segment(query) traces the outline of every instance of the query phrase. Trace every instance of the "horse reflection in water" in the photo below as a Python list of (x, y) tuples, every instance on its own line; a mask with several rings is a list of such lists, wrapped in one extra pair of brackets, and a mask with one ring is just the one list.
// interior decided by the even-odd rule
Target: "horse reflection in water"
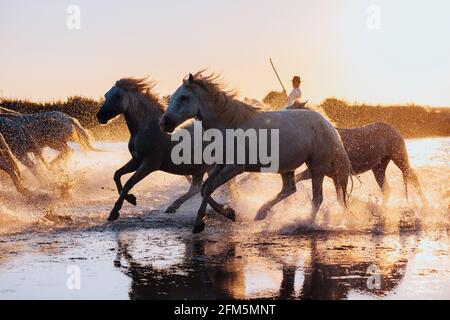
[[(129, 294), (131, 300), (144, 299), (245, 299), (244, 266), (241, 259), (236, 259), (235, 244), (227, 243), (217, 251), (213, 249), (210, 253), (210, 242), (196, 239), (186, 243), (186, 253), (182, 265), (183, 269), (161, 269), (148, 265), (142, 264), (132, 256), (132, 242), (119, 238), (115, 266), (119, 268), (130, 277), (132, 281)], [(215, 265), (207, 261), (211, 258), (216, 258), (224, 261)], [(201, 259), (207, 255), (208, 259)]]
[[(117, 256), (114, 264), (131, 278), (130, 299), (241, 299), (264, 298), (289, 299), (346, 299), (352, 293), (379, 296), (385, 296), (394, 291), (404, 277), (409, 256), (412, 252), (410, 241), (412, 236), (400, 236), (400, 246), (394, 251), (386, 245), (391, 240), (381, 235), (373, 236), (368, 242), (360, 241), (354, 246), (343, 246), (339, 239), (320, 236), (312, 239), (300, 238), (296, 245), (288, 245), (285, 241), (259, 245), (241, 245), (237, 240), (225, 239), (220, 242), (203, 239), (195, 239), (183, 240), (185, 249), (180, 262), (168, 268), (158, 268), (150, 264), (141, 263), (133, 255), (133, 242), (119, 234)], [(268, 279), (279, 279), (282, 273), (279, 289), (265, 288), (264, 280), (257, 281), (258, 292), (254, 291), (255, 282), (251, 285), (248, 270), (264, 270)], [(374, 279), (379, 279), (379, 283), (373, 281), (373, 287), (368, 286), (368, 279), (373, 271), (380, 271), (380, 276), (375, 275)], [(304, 265), (298, 264), (299, 256), (303, 256)], [(413, 239), (414, 243), (413, 247), (417, 245), (417, 241)]]
[[(406, 238), (400, 238), (401, 247), (398, 254), (393, 261), (389, 261), (389, 256), (393, 253), (382, 246), (384, 238), (378, 236), (371, 240), (375, 248), (374, 255), (371, 261), (360, 260), (357, 253), (353, 256), (352, 248), (348, 249), (344, 246), (339, 249), (334, 248), (330, 250), (325, 249), (330, 244), (326, 241), (321, 241), (310, 239), (310, 252), (311, 260), (309, 265), (305, 267), (303, 284), (296, 294), (295, 285), (296, 275), (298, 271), (298, 266), (291, 264), (282, 263), (282, 270), (283, 276), (279, 292), (278, 299), (295, 299), (328, 300), (347, 299), (351, 292), (380, 296), (385, 296), (394, 291), (405, 275), (410, 250), (406, 244)], [(339, 252), (350, 251), (341, 255)]]

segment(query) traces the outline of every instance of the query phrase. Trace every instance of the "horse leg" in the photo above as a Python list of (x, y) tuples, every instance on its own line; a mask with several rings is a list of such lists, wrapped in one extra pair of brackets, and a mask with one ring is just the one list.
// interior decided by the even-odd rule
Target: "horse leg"
[(311, 179), (311, 171), (308, 169), (296, 175), (295, 176), (295, 183), (299, 183), (298, 182)]
[(200, 192), (200, 188), (202, 183), (203, 178), (203, 174), (199, 175), (193, 175), (191, 185), (188, 191), (180, 197), (173, 202), (165, 211), (165, 213), (175, 213), (178, 208), (185, 202)]
[(345, 192), (342, 186), (340, 185), (339, 184), (336, 178), (337, 177), (332, 177), (335, 188), (336, 193), (338, 202), (341, 206), (345, 208), (345, 200), (344, 202), (345, 196)]
[[(233, 221), (235, 221), (235, 213), (234, 209), (225, 206), (221, 204), (216, 202), (211, 196), (207, 201), (208, 203), (216, 212)], [(216, 164), (206, 173), (208, 173), (208, 177), (205, 181), (202, 186), (206, 185), (208, 183), (217, 176), (217, 174), (226, 166), (222, 164)], [(201, 191), (202, 193), (202, 188)]]
[(40, 162), (44, 165), (47, 170), (50, 170), (50, 166), (49, 165), (45, 159), (40, 148), (38, 148), (33, 152), (35, 159), (39, 159)]
[(31, 192), (26, 188), (23, 185), (22, 180), (20, 176), (13, 167), (13, 166), (8, 163), (2, 159), (0, 159), (0, 169), (6, 172), (10, 177), (17, 191), (24, 196), (30, 196)]
[(110, 213), (110, 214), (107, 220), (109, 221), (113, 221), (118, 219), (120, 215), (120, 210), (122, 206), (126, 196), (131, 189), (140, 181), (152, 172), (159, 168), (153, 164), (143, 160), (139, 167), (136, 171), (129, 179), (125, 184), (121, 192), (119, 197)]
[(204, 182), (201, 188), (201, 192), (203, 196), (203, 187), (208, 184), (217, 176), (219, 172), (225, 168), (225, 165), (223, 164), (217, 164), (213, 166), (212, 169), (208, 170), (208, 177)]
[[(129, 161), (123, 166), (117, 170), (114, 174), (114, 179), (117, 189), (119, 196), (123, 188), (121, 181), (121, 176), (125, 175), (125, 174), (133, 172), (137, 170), (139, 166), (139, 162), (135, 159), (133, 158)], [(137, 205), (136, 197), (132, 194), (128, 194), (124, 197), (126, 201), (133, 205)]]
[(210, 206), (218, 213), (230, 220), (235, 221), (235, 210), (229, 207), (225, 207), (225, 206), (221, 204), (216, 202), (212, 197), (209, 197), (208, 201), (207, 201)]
[(216, 169), (213, 177), (203, 184), (201, 192), (203, 198), (202, 203), (197, 213), (197, 217), (194, 226), (193, 233), (198, 233), (203, 231), (205, 227), (206, 206), (209, 199), (212, 193), (219, 187), (225, 183), (232, 178), (244, 171), (244, 166), (240, 165), (230, 165), (222, 166), (221, 164), (222, 170)]
[(267, 202), (258, 210), (255, 220), (262, 220), (266, 218), (269, 212), (276, 204), (289, 196), (293, 194), (297, 191), (295, 183), (294, 171), (289, 171), (281, 174), (283, 184), (282, 189), (273, 199)]
[(73, 150), (65, 143), (64, 143), (57, 146), (52, 146), (52, 148), (60, 152), (58, 154), (50, 163), (50, 166), (53, 168), (62, 163), (66, 164), (66, 163), (72, 154), (73, 154)]
[(199, 209), (198, 210), (197, 215), (194, 226), (193, 233), (199, 233), (203, 231), (205, 227), (205, 223), (206, 213), (207, 202), (208, 198), (207, 197), (203, 197), (202, 202)]
[[(174, 201), (165, 211), (167, 213), (175, 213), (178, 208), (185, 202), (191, 198), (195, 195), (200, 192), (200, 189), (202, 184), (203, 174), (201, 176), (197, 176), (193, 175), (191, 179), (187, 179), (191, 184), (190, 189), (183, 195), (179, 198)], [(217, 203), (211, 196), (207, 201), (207, 202), (215, 211), (233, 221), (235, 221), (235, 211), (231, 208), (226, 208), (221, 204)]]
[(313, 194), (312, 203), (311, 222), (313, 223), (315, 222), (317, 213), (323, 201), (323, 191), (322, 187), (324, 178), (324, 174), (322, 173), (312, 171), (312, 192)]
[[(210, 197), (207, 202), (216, 212), (233, 221), (235, 221), (235, 213), (234, 209), (230, 208), (218, 203), (211, 197)], [(222, 164), (217, 164), (212, 167), (213, 168), (208, 171), (208, 177), (205, 181), (203, 185), (204, 186), (217, 176), (217, 174), (226, 166)], [(234, 179), (232, 183), (235, 183)], [(230, 186), (227, 185), (228, 189)]]
[(19, 161), (23, 164), (28, 168), (29, 168), (32, 173), (36, 178), (38, 181), (42, 186), (44, 181), (42, 176), (40, 173), (37, 169), (36, 164), (32, 161), (28, 155), (27, 153), (23, 154), (17, 155)]
[(385, 173), (386, 173), (387, 166), (390, 160), (391, 159), (383, 159), (379, 165), (372, 169), (372, 171), (377, 182), (383, 194), (383, 202), (386, 203), (389, 197), (390, 193), (390, 189), (386, 179)]

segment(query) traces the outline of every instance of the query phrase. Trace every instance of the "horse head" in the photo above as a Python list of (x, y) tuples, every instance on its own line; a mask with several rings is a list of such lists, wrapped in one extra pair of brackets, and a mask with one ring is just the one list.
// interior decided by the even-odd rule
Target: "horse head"
[(160, 125), (161, 129), (166, 132), (173, 132), (176, 127), (185, 121), (191, 118), (200, 117), (200, 108), (199, 101), (195, 93), (196, 88), (198, 84), (193, 75), (189, 73), (189, 77), (183, 81), (182, 85), (171, 95), (167, 109), (162, 117), (161, 116)]
[(100, 124), (106, 124), (108, 121), (125, 112), (127, 108), (126, 97), (126, 92), (122, 89), (117, 86), (113, 86), (104, 96), (105, 100), (102, 105), (96, 116)]

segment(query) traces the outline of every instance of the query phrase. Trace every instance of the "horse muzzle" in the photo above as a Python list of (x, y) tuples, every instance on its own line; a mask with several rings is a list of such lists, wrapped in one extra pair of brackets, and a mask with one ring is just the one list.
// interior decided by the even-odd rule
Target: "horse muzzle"
[(107, 124), (108, 120), (106, 116), (105, 118), (102, 114), (98, 113), (97, 114), (96, 116), (98, 121), (101, 124)]
[(176, 127), (177, 126), (175, 121), (168, 117), (164, 116), (161, 119), (159, 124), (162, 131), (170, 133), (172, 133)]

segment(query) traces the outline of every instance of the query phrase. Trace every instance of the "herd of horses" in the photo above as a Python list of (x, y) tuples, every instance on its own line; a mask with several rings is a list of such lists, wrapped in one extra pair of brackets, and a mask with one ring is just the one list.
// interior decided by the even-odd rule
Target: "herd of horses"
[[(225, 134), (227, 129), (278, 129), (280, 142), (278, 148), (279, 164), (277, 173), (281, 175), (283, 185), (281, 191), (258, 210), (255, 220), (264, 219), (275, 205), (296, 192), (296, 182), (312, 179), (312, 204), (311, 219), (313, 223), (323, 200), (322, 184), (326, 175), (333, 180), (339, 202), (345, 207), (349, 196), (348, 185), (353, 176), (371, 170), (386, 200), (389, 195), (389, 187), (385, 177), (387, 165), (391, 160), (402, 172), (406, 194), (408, 198), (408, 183), (415, 188), (424, 204), (427, 204), (417, 176), (410, 165), (404, 139), (396, 129), (388, 124), (379, 122), (352, 129), (335, 128), (324, 116), (297, 103), (279, 111), (264, 111), (237, 99), (234, 94), (226, 90), (215, 75), (204, 76), (200, 71), (194, 75), (190, 74), (170, 97), (167, 107), (154, 91), (154, 82), (137, 78), (125, 78), (118, 80), (106, 94), (97, 116), (99, 123), (104, 124), (122, 114), (130, 133), (128, 148), (132, 158), (113, 174), (119, 196), (108, 217), (109, 222), (118, 219), (124, 200), (136, 206), (137, 199), (130, 191), (140, 181), (152, 172), (160, 170), (172, 174), (186, 176), (191, 184), (189, 190), (170, 205), (165, 211), (172, 214), (186, 201), (199, 193), (202, 197), (193, 232), (198, 233), (205, 229), (206, 209), (208, 204), (218, 213), (231, 220), (235, 220), (235, 211), (215, 201), (212, 196), (215, 190), (243, 172), (260, 172), (264, 165), (258, 162), (208, 164), (195, 162), (175, 164), (171, 156), (177, 142), (172, 140), (170, 134), (179, 126), (190, 119), (200, 119), (204, 130), (214, 128)], [(77, 120), (61, 112), (45, 112), (33, 114), (21, 114), (1, 107), (0, 114), (0, 168), (8, 173), (20, 193), (27, 195), (30, 191), (23, 186), (16, 159), (31, 170), (38, 180), (43, 179), (36, 168), (38, 159), (47, 169), (67, 160), (72, 152), (68, 141), (78, 142), (86, 150), (96, 150), (88, 133)], [(48, 165), (41, 153), (46, 146), (60, 153)], [(305, 163), (308, 169), (296, 175), (295, 170)], [(121, 176), (133, 173), (123, 186)], [(193, 133), (193, 124), (184, 124), (184, 128)], [(249, 149), (247, 145), (245, 151), (247, 161)], [(34, 153), (34, 161), (28, 156)], [(203, 142), (204, 149), (209, 142)], [(202, 181), (206, 173), (207, 179)]]
[[(190, 189), (168, 207), (166, 212), (175, 212), (181, 204), (201, 192), (202, 202), (198, 210), (193, 233), (204, 231), (207, 203), (219, 214), (235, 221), (235, 211), (218, 203), (212, 197), (213, 191), (243, 172), (261, 172), (261, 163), (229, 163), (212, 165), (191, 163), (176, 164), (172, 161), (171, 154), (176, 142), (171, 140), (170, 133), (186, 121), (194, 118), (202, 121), (203, 129), (216, 129), (222, 132), (228, 129), (279, 129), (279, 170), (283, 184), (281, 192), (257, 211), (256, 220), (264, 219), (274, 205), (296, 192), (296, 183), (301, 180), (311, 179), (313, 192), (311, 221), (314, 221), (323, 199), (322, 186), (325, 176), (332, 177), (339, 200), (345, 207), (348, 199), (347, 185), (353, 175), (372, 170), (386, 200), (390, 190), (385, 177), (387, 165), (392, 160), (402, 172), (407, 196), (408, 185), (412, 183), (425, 205), (426, 201), (416, 174), (410, 165), (404, 139), (396, 129), (386, 123), (374, 123), (360, 128), (348, 129), (336, 129), (319, 113), (305, 108), (301, 103), (279, 111), (266, 112), (236, 99), (235, 95), (226, 90), (215, 75), (204, 76), (199, 72), (183, 80), (181, 86), (171, 95), (166, 108), (154, 92), (154, 83), (145, 79), (127, 78), (120, 79), (105, 95), (105, 100), (97, 114), (98, 121), (103, 124), (118, 116), (123, 115), (131, 135), (128, 146), (132, 158), (126, 164), (115, 172), (114, 178), (119, 196), (107, 220), (113, 221), (119, 218), (124, 200), (136, 206), (136, 197), (128, 192), (140, 181), (152, 172), (159, 170), (177, 175), (192, 176)], [(303, 164), (307, 165), (307, 170), (297, 175), (293, 172)], [(123, 186), (121, 175), (134, 173)], [(183, 126), (192, 133), (193, 123)], [(205, 172), (209, 177), (203, 182)], [(249, 152), (247, 145), (244, 152)]]

